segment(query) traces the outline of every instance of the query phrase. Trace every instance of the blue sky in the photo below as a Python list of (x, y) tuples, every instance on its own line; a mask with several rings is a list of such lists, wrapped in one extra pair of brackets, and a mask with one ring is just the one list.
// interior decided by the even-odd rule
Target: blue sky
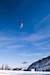
[[(21, 67), (25, 66), (25, 67), (30, 65), (31, 63), (36, 61), (40, 59), (49, 55), (50, 55), (50, 1), (48, 0), (0, 0), (0, 67), (3, 64), (7, 64), (12, 67)], [(19, 27), (22, 22), (23, 22), (24, 26), (21, 30), (20, 28), (21, 27)], [(23, 62), (25, 61), (28, 63), (25, 65), (21, 63)]]

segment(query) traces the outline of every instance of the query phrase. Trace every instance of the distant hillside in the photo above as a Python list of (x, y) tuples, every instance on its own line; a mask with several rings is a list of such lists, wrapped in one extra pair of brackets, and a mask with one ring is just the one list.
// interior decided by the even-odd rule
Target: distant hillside
[(47, 57), (42, 59), (35, 62), (31, 64), (28, 68), (29, 72), (31, 69), (35, 69), (37, 71), (50, 71), (50, 56)]

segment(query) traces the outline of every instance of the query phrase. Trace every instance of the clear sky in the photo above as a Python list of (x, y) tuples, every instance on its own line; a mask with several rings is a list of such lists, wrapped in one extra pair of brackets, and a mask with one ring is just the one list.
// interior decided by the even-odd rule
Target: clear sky
[[(0, 67), (3, 64), (7, 64), (12, 67), (18, 67), (27, 66), (31, 64), (31, 63), (49, 55), (50, 53), (50, 0), (0, 0)], [(19, 27), (22, 22), (23, 22), (24, 26), (21, 30), (20, 28), (21, 27)], [(28, 63), (25, 65), (21, 63), (26, 61)]]

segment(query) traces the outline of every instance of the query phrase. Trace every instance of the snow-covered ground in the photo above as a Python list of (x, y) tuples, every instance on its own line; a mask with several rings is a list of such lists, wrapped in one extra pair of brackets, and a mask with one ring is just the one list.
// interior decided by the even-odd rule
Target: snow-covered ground
[(0, 70), (0, 75), (50, 75), (50, 72), (39, 72), (33, 71), (35, 72), (31, 71), (9, 71), (5, 70), (7, 71), (3, 70)]

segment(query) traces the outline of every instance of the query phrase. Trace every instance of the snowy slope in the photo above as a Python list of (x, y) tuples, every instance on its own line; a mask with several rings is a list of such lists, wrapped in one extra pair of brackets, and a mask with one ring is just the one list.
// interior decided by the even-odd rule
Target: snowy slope
[(43, 71), (50, 70), (50, 56), (47, 57), (42, 59), (31, 64), (28, 68), (28, 70), (30, 70), (34, 68), (35, 69), (37, 70), (35, 71)]

